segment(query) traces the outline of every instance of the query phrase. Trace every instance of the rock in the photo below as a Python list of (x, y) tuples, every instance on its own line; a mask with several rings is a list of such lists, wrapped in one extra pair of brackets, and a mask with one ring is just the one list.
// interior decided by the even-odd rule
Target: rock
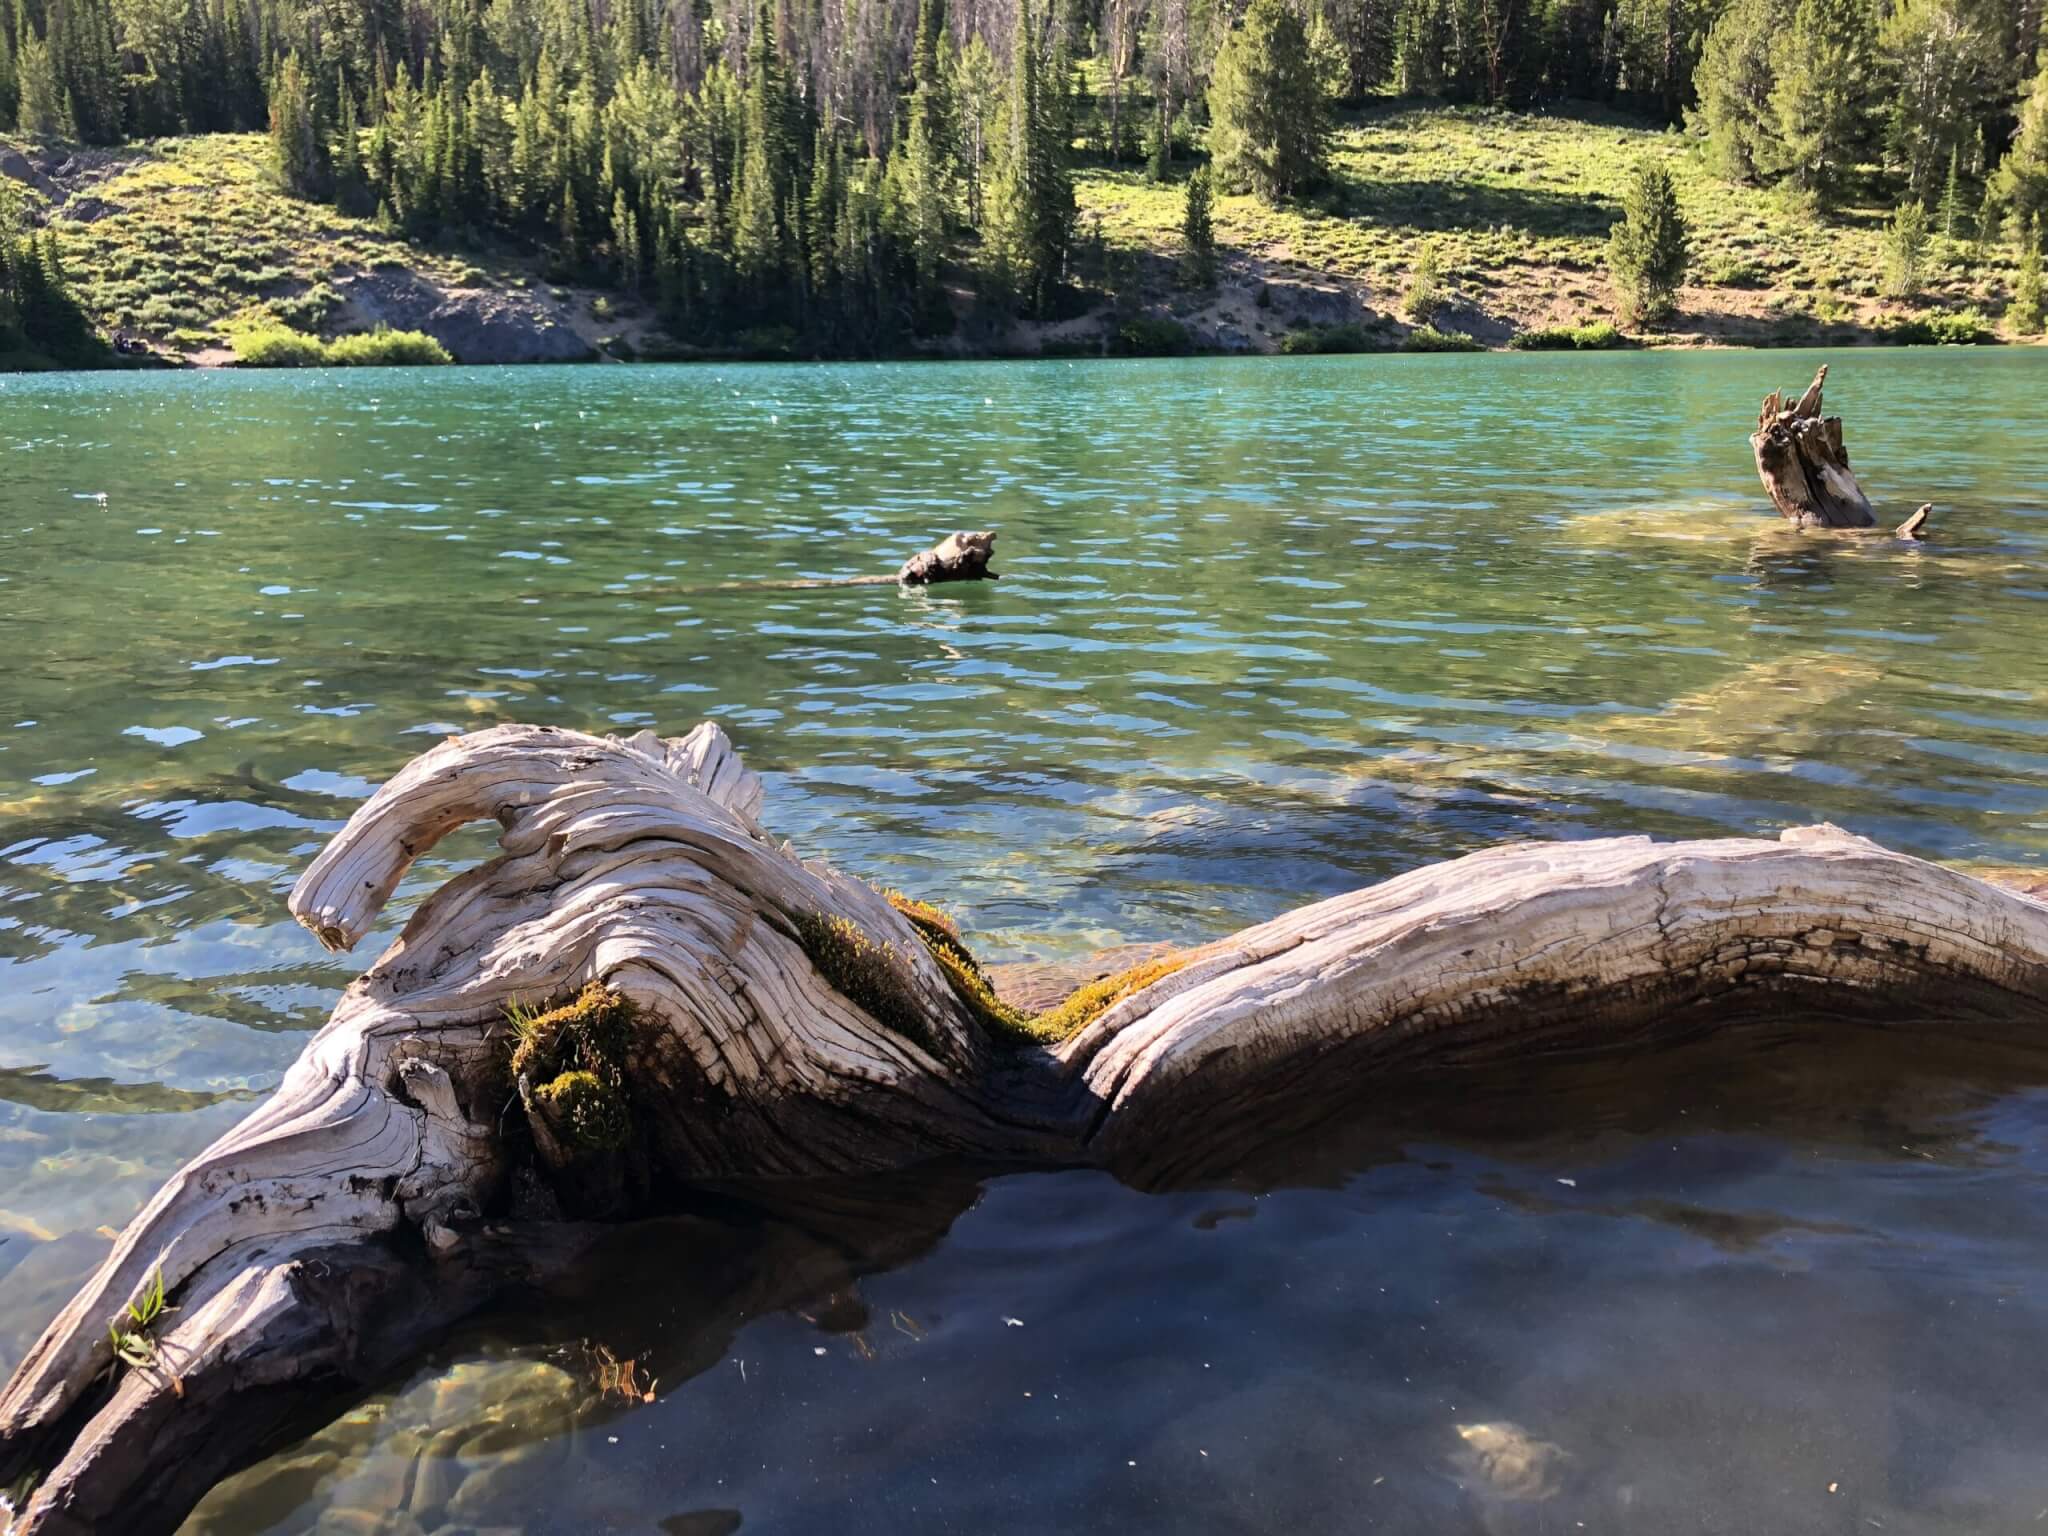
[(78, 223), (94, 223), (101, 219), (126, 212), (125, 208), (91, 196), (81, 196), (68, 199), (62, 204), (62, 215), (65, 220)]
[(593, 356), (590, 346), (545, 299), (531, 292), (445, 288), (414, 272), (388, 269), (341, 278), (336, 285), (350, 306), (344, 320), (365, 331), (380, 326), (426, 333), (442, 343), (457, 362), (477, 364), (535, 363), (584, 361)]

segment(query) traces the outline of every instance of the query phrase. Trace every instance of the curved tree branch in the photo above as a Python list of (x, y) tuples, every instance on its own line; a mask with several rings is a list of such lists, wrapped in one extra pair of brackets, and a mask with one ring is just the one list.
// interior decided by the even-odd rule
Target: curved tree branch
[[(2037, 1027), (2048, 1013), (2048, 905), (1822, 826), (1759, 838), (1661, 844), (1637, 837), (1495, 848), (1311, 906), (1095, 986), (1032, 1020), (1001, 1004), (943, 916), (799, 857), (760, 828), (761, 786), (714, 725), (672, 742), (511, 726), (451, 739), (410, 763), (356, 812), (291, 893), (292, 913), (335, 948), (359, 941), (413, 859), (466, 820), (498, 819), (502, 854), (436, 890), (341, 1001), (267, 1104), (170, 1179), (22, 1362), (0, 1398), (0, 1483), (32, 1465), (48, 1472), (20, 1520), (24, 1534), (89, 1529), (118, 1509), (123, 1530), (165, 1530), (297, 1400), (380, 1371), (506, 1279), (563, 1262), (582, 1245), (580, 1218), (633, 1215), (695, 1180), (788, 1178), (902, 1168), (949, 1153), (1034, 1165), (1097, 1164), (1144, 1182), (1184, 1177), (1336, 1106), (1394, 1068), (1693, 1031), (1789, 997), (1805, 1012), (1896, 1013), (1925, 993), (1959, 1026)], [(177, 1309), (151, 1325), (140, 1366), (116, 1362), (107, 1329), (160, 1279)]]

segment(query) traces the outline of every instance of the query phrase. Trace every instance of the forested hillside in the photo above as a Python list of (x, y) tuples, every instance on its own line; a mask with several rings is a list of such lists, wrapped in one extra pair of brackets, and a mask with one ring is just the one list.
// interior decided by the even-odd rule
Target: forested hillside
[[(1667, 169), (1676, 267), (1634, 319), (1656, 323), (1687, 284), (1738, 293), (1804, 285), (1793, 317), (1876, 329), (1888, 311), (1972, 309), (2016, 335), (2038, 328), (2037, 220), (2048, 197), (2048, 73), (2037, 72), (2035, 0), (1150, 0), (246, 0), (0, 0), (0, 131), (106, 147), (146, 138), (169, 165), (255, 164), (252, 151), (184, 153), (166, 138), (264, 132), (264, 177), (302, 202), (331, 206), (361, 250), (464, 252), (555, 286), (611, 288), (683, 346), (858, 356), (961, 344), (996, 349), (1113, 301), (1107, 333), (1142, 351), (1188, 341), (1164, 313), (1191, 314), (1225, 281), (1256, 294), (1274, 266), (1328, 276), (1330, 330), (1403, 309), (1416, 326), (1458, 297), (1501, 333), (1612, 308), (1601, 241), (1633, 173), (1613, 146)], [(1374, 100), (1393, 94), (1539, 116), (1449, 117), (1467, 139), (1596, 112), (1580, 144), (1502, 153), (1436, 184), (1429, 209), (1379, 162), (1415, 149)], [(219, 294), (166, 328), (106, 299), (113, 230), (68, 262), (32, 233), (41, 205), (33, 192), (1, 257), (16, 276), (0, 294), (0, 353), (22, 342), (22, 284), (92, 286), (101, 322), (199, 334), (233, 307)], [(335, 306), (299, 304), (318, 275), (270, 290), (262, 318), (320, 325)], [(1270, 345), (1286, 327), (1232, 308), (1225, 293), (1206, 317), (1246, 345)], [(1489, 307), (1487, 261), (1520, 254), (1528, 282)], [(1391, 227), (1408, 231), (1389, 261), (1360, 256)], [(1726, 305), (1736, 322), (1757, 321), (1759, 304)], [(1613, 159), (1588, 187), (1585, 157)]]

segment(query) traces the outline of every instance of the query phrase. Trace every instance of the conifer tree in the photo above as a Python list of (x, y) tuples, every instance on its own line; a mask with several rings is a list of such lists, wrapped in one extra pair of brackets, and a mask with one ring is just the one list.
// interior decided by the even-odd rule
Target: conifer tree
[(812, 178), (807, 201), (805, 226), (808, 245), (807, 262), (812, 293), (823, 300), (834, 287), (836, 238), (844, 197), (841, 144), (838, 136), (820, 128), (815, 141), (812, 159)]
[(1208, 95), (1212, 124), (1210, 138), (1212, 165), (1219, 182), (1229, 189), (1248, 190), (1272, 204), (1310, 187), (1322, 178), (1328, 126), (1327, 104), (1300, 16), (1283, 0), (1253, 0), (1239, 27), (1229, 35), (1216, 59)]
[(1182, 278), (1191, 288), (1206, 289), (1215, 284), (1217, 259), (1212, 219), (1212, 200), (1209, 169), (1198, 166), (1187, 180), (1182, 226), (1183, 251), (1181, 261)]
[(23, 132), (38, 136), (69, 136), (73, 130), (64, 106), (64, 97), (58, 85), (47, 45), (43, 40), (32, 35), (25, 35), (18, 56), (19, 91), (18, 124)]
[(12, 130), (16, 126), (19, 101), (19, 87), (11, 18), (0, 12), (0, 129)]
[(1669, 171), (1660, 163), (1647, 160), (1637, 166), (1623, 200), (1623, 217), (1610, 232), (1608, 255), (1618, 312), (1624, 324), (1652, 323), (1671, 315), (1688, 260), (1688, 231)]
[(1941, 198), (1937, 206), (1936, 222), (1944, 239), (1952, 242), (1959, 239), (1963, 221), (1966, 216), (1962, 201), (1959, 175), (1960, 146), (1952, 146)]
[(1868, 149), (1872, 135), (1875, 76), (1873, 27), (1868, 0), (1799, 0), (1789, 35), (1783, 39), (1770, 100), (1775, 136), (1765, 140), (1766, 169), (1782, 172), (1790, 185), (1822, 208), (1831, 207), (1845, 195), (1854, 167)]
[(1945, 164), (1952, 176), (1962, 147), (1974, 140), (1978, 121), (2001, 73), (1994, 34), (1962, 0), (1903, 0), (1881, 27), (1880, 44), (1884, 64), (1894, 85), (1886, 135), (1892, 155), (1902, 169), (1908, 192), (1925, 203), (1935, 199)]
[(1720, 177), (1750, 183), (1760, 179), (1774, 156), (1771, 141), (1777, 131), (1770, 103), (1775, 82), (1771, 52), (1782, 15), (1781, 0), (1732, 0), (1709, 30), (1694, 79), (1698, 98), (1696, 123), (1707, 139), (1708, 160)]
[(331, 171), (327, 141), (320, 122), (317, 97), (296, 50), (285, 58), (271, 88), (270, 123), (272, 165), (281, 185), (292, 194), (309, 199), (325, 199), (331, 188)]
[(1012, 56), (1008, 114), (988, 195), (984, 242), (995, 288), (1030, 313), (1043, 313), (1062, 277), (1072, 232), (1075, 205), (1068, 161), (1070, 147), (1060, 128), (1061, 115), (1048, 108), (1045, 98), (1048, 80), (1037, 48), (1035, 23), (1028, 0), (1020, 0)]
[(2034, 226), (2030, 222), (2022, 224), (2020, 229), (2021, 255), (2014, 282), (2012, 300), (2007, 313), (2013, 329), (2019, 335), (2033, 335), (2041, 332), (2043, 321), (2043, 305), (2039, 243)]
[(363, 171), (359, 126), (353, 94), (345, 89), (340, 93), (341, 111), (332, 152), (334, 188), (337, 206), (348, 211), (361, 211), (368, 199), (368, 189)]
[(1886, 296), (1900, 299), (1911, 298), (1919, 292), (1923, 272), (1928, 236), (1928, 222), (1925, 210), (1919, 202), (1910, 199), (1898, 206), (1886, 232), (1884, 246), (1885, 261), (1881, 287)]
[[(2020, 228), (2039, 223), (2041, 215), (2048, 210), (2048, 58), (2044, 58), (2019, 112), (2019, 123), (2010, 148), (1987, 187), (1987, 206), (1995, 206), (2016, 220)], [(1982, 236), (1986, 239), (1996, 239), (1995, 231)]]

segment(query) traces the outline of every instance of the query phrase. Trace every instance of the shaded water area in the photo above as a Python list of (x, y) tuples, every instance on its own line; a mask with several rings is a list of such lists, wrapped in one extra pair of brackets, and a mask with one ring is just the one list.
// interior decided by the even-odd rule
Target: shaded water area
[[(159, 1180), (259, 1098), (420, 894), (490, 847), (477, 829), (435, 851), (355, 956), (329, 957), (282, 912), (290, 880), (377, 781), (444, 733), (505, 720), (672, 732), (718, 717), (768, 781), (767, 823), (806, 851), (954, 908), (990, 959), (1073, 956), (1127, 940), (1190, 940), (1502, 838), (1767, 831), (1824, 817), (1916, 854), (2037, 865), (2048, 848), (2047, 370), (2033, 354), (1838, 354), (1829, 397), (1881, 512), (1937, 502), (1936, 544), (1789, 535), (1764, 513), (1743, 437), (1767, 388), (1805, 383), (1813, 357), (1761, 354), (55, 378), (0, 382), (0, 1364), (10, 1365)], [(2028, 1064), (1860, 1035), (1722, 1047), (1364, 1103), (1351, 1121), (1198, 1190), (1136, 1193), (1101, 1177), (939, 1169), (766, 1210), (711, 1199), (585, 1276), (588, 1294), (507, 1311), (208, 1501), (195, 1530), (309, 1530), (330, 1504), (421, 1528), (744, 1530), (1369, 1527), (1400, 1530), (2008, 1528), (2048, 1507), (2040, 1389), (2022, 1368), (2043, 1341), (2042, 1094)], [(928, 591), (759, 585), (882, 572), (951, 527), (998, 527), (998, 584)]]

